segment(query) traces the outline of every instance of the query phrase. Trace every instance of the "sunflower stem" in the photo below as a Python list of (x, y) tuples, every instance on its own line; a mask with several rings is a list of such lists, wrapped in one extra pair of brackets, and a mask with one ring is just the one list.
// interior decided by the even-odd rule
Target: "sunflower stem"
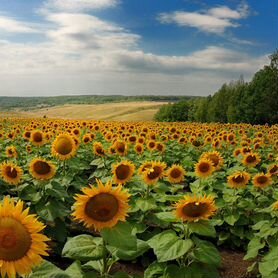
[(103, 246), (104, 250), (103, 263), (102, 276), (103, 278), (107, 278), (109, 276), (109, 272), (110, 268), (109, 270), (108, 259), (108, 251), (106, 247), (106, 243), (104, 239), (103, 240)]
[(147, 186), (145, 198), (147, 199), (149, 197), (150, 193), (150, 187), (148, 184)]
[(63, 169), (63, 176), (65, 176), (66, 172), (66, 160), (63, 160), (63, 167), (62, 165)]

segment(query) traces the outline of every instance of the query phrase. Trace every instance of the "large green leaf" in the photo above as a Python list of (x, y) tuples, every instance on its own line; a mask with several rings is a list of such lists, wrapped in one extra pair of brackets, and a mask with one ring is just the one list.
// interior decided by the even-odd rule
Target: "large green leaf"
[(272, 274), (278, 270), (278, 245), (274, 246), (273, 246), (269, 253), (263, 258), (261, 263), (259, 263), (259, 270), (262, 275), (262, 276), (266, 278), (271, 276)]
[(256, 258), (258, 254), (258, 251), (265, 246), (265, 242), (262, 242), (260, 238), (259, 237), (255, 237), (249, 242), (248, 246), (247, 253), (244, 258), (244, 260), (247, 260)]
[(68, 240), (65, 245), (62, 252), (62, 255), (69, 258), (77, 260), (86, 261), (93, 260), (97, 260), (103, 257), (104, 255), (104, 248), (102, 244), (102, 240), (99, 238), (95, 238), (89, 235), (80, 235), (75, 237)]
[(59, 268), (53, 264), (47, 261), (43, 261), (40, 265), (36, 267), (30, 275), (29, 278), (71, 278), (73, 277), (69, 275)]
[(196, 247), (194, 250), (194, 256), (197, 260), (201, 262), (209, 265), (220, 266), (221, 262), (221, 258), (219, 253), (215, 246), (210, 242), (202, 240), (195, 238), (194, 241), (196, 245)]
[(158, 212), (160, 213), (156, 213), (155, 216), (159, 219), (163, 221), (171, 223), (172, 222), (177, 222), (177, 219), (173, 213), (174, 212)]
[(163, 277), (163, 274), (167, 265), (165, 264), (167, 263), (161, 263), (155, 262), (148, 266), (149, 267), (145, 270), (144, 274), (144, 278), (159, 278)]
[(190, 239), (182, 240), (181, 238), (177, 236), (175, 232), (171, 230), (167, 230), (151, 238), (148, 242), (149, 245), (153, 248), (154, 252), (157, 256), (158, 262), (164, 262), (176, 259), (182, 256), (188, 252), (193, 245), (193, 243)]
[(211, 222), (207, 221), (199, 221), (197, 222), (192, 222), (187, 224), (191, 232), (201, 235), (210, 237), (214, 237), (216, 236), (216, 232), (214, 226), (209, 223)]
[(137, 239), (137, 249), (135, 250), (126, 250), (118, 249), (116, 252), (116, 256), (121, 259), (124, 260), (133, 260), (138, 257), (144, 254), (150, 247), (145, 241)]
[(132, 234), (132, 226), (127, 222), (119, 222), (115, 227), (111, 228), (106, 228), (101, 231), (101, 234), (104, 240), (110, 245), (114, 247), (116, 247), (123, 250), (137, 250), (137, 241), (136, 236)]
[(81, 265), (79, 261), (76, 261), (70, 265), (65, 271), (65, 273), (69, 275), (69, 276), (75, 278), (73, 277), (78, 277), (83, 278), (84, 276), (84, 274), (81, 268)]

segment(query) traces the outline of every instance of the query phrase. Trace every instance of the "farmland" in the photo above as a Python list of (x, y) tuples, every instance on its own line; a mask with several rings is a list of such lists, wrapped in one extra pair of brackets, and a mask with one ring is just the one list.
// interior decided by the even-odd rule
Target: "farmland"
[(59, 106), (55, 106), (47, 108), (32, 108), (27, 111), (23, 111), (22, 109), (16, 109), (5, 111), (0, 113), (0, 116), (5, 117), (9, 116), (12, 117), (28, 117), (26, 118), (39, 117), (55, 118), (82, 119), (106, 120), (135, 121), (149, 121), (153, 120), (154, 115), (165, 102), (161, 102), (145, 101), (139, 102), (134, 101), (134, 102), (105, 103), (103, 104), (73, 104), (71, 105), (67, 104)]
[[(50, 116), (59, 114), (59, 107), (51, 115), (51, 110), (31, 111), (29, 117), (0, 118), (1, 168), (0, 245), (1, 275), (10, 277), (27, 275), (31, 278), (44, 277), (110, 277), (138, 278), (173, 277), (229, 278), (250, 276), (268, 278), (277, 276), (278, 201), (277, 176), (278, 125), (268, 126), (241, 124), (162, 123), (150, 122), (114, 121), (122, 119), (117, 107), (104, 111), (106, 121), (88, 120), (91, 106), (82, 108), (72, 118), (85, 118), (76, 120), (34, 118), (34, 114), (41, 117), (48, 111)], [(143, 113), (154, 108), (150, 105), (139, 111), (136, 104), (127, 103), (120, 111), (131, 115), (131, 109)], [(238, 265), (231, 267), (231, 259)], [(95, 115), (101, 112), (94, 108)]]

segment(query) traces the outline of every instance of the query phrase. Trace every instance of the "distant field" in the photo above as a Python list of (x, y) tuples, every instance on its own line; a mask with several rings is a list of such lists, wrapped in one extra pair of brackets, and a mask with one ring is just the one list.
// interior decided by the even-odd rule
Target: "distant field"
[(158, 110), (165, 102), (141, 101), (143, 102), (133, 102), (111, 103), (100, 104), (86, 105), (80, 104), (57, 106), (48, 108), (34, 109), (27, 111), (15, 110), (8, 112), (0, 112), (0, 116), (5, 117), (5, 116), (14, 117), (41, 117), (54, 118), (77, 119), (83, 119), (106, 120), (135, 121), (148, 121), (153, 120), (154, 115)]

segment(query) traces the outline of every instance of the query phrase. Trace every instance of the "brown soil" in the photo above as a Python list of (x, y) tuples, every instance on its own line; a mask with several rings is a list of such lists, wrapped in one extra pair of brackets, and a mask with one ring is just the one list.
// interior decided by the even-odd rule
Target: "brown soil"
[[(219, 271), (220, 273), (220, 277), (223, 278), (255, 278), (255, 276), (251, 276), (251, 275), (247, 273), (247, 268), (253, 263), (246, 261), (244, 261), (243, 258), (245, 254), (241, 252), (239, 252), (228, 250), (224, 250), (219, 253), (221, 253), (222, 261), (222, 265)], [(143, 277), (143, 275), (144, 271), (142, 267), (136, 264), (128, 263), (117, 263), (113, 269), (113, 273), (118, 271), (128, 273), (129, 275), (136, 274), (142, 277)]]
[(220, 274), (221, 278), (253, 278), (247, 272), (247, 268), (253, 263), (246, 261), (244, 261), (243, 258), (245, 254), (241, 252), (232, 251), (228, 250), (230, 251), (221, 251), (222, 262), (222, 266), (220, 270)]
[[(219, 271), (221, 278), (254, 278), (256, 277), (247, 273), (247, 269), (253, 262), (244, 261), (243, 258), (245, 254), (241, 252), (234, 251), (228, 250), (220, 251), (222, 259), (222, 265)], [(138, 264), (134, 263), (123, 262), (119, 262), (114, 265), (112, 269), (112, 273), (120, 272), (124, 272), (130, 275), (138, 275), (139, 277), (143, 277), (144, 271), (143, 267)], [(59, 258), (55, 256), (51, 256), (49, 260), (63, 269), (67, 268), (71, 264), (71, 260), (64, 258)], [(210, 277), (213, 278), (215, 277)]]

